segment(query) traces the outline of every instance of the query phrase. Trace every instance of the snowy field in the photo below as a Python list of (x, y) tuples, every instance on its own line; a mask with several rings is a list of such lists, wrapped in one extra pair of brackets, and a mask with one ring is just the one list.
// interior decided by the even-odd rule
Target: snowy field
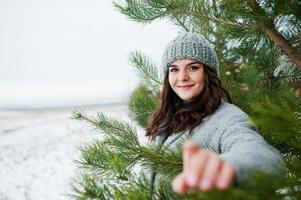
[[(84, 144), (100, 136), (86, 123), (81, 121), (70, 119), (73, 108), (66, 108), (62, 109), (47, 109), (16, 111), (0, 111), (0, 200), (60, 200), (73, 199), (68, 195), (72, 192), (70, 189), (70, 184), (77, 173), (77, 169), (74, 160), (79, 158), (79, 147)], [(92, 115), (98, 112), (103, 112), (110, 116), (116, 117), (123, 120), (130, 121), (127, 110), (127, 105), (110, 105), (104, 106), (86, 107), (86, 112)], [(138, 132), (142, 133), (141, 128)], [(141, 140), (145, 140), (142, 136)]]

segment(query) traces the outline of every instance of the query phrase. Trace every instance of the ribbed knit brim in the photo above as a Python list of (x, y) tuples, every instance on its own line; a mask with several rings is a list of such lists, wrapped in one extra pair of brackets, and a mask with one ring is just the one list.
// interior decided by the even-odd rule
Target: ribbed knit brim
[(214, 71), (218, 76), (219, 72), (219, 66), (216, 54), (211, 45), (204, 37), (203, 35), (197, 33), (189, 32), (185, 32), (178, 36), (168, 44), (164, 52), (162, 60), (162, 65), (165, 75), (169, 65), (173, 62), (177, 60), (188, 59), (193, 59), (198, 61), (204, 64)]

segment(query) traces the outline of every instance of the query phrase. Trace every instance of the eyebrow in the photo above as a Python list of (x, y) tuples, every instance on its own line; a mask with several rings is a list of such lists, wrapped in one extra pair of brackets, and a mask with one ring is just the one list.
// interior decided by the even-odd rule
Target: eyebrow
[[(196, 61), (192, 61), (192, 62), (185, 64), (187, 65), (200, 64), (200, 62)], [(178, 67), (178, 65), (170, 65), (167, 67)]]

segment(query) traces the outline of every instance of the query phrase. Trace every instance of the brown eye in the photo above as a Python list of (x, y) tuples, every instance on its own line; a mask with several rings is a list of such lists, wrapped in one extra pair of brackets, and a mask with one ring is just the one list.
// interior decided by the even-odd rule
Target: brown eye
[(175, 72), (179, 69), (176, 68), (169, 68), (169, 72)]
[(189, 69), (190, 70), (192, 71), (200, 69), (199, 68), (199, 66), (190, 66)]

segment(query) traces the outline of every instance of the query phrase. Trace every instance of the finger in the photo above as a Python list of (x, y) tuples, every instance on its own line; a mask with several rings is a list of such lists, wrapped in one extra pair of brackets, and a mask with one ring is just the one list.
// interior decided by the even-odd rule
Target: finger
[(187, 174), (189, 170), (188, 167), (190, 160), (191, 156), (196, 152), (198, 151), (198, 147), (196, 143), (192, 141), (188, 141), (184, 143), (183, 148), (183, 170), (184, 174)]
[(224, 160), (222, 167), (222, 168), (217, 181), (217, 187), (219, 190), (223, 190), (227, 189), (233, 185), (235, 178), (235, 170), (233, 166), (229, 163), (225, 161)]
[(181, 173), (180, 174), (176, 176), (172, 182), (172, 186), (173, 190), (177, 193), (181, 193), (180, 194), (185, 192), (186, 188), (186, 186), (184, 180), (184, 175), (185, 174)]
[(213, 153), (212, 152), (208, 158), (206, 166), (205, 164), (204, 172), (202, 176), (201, 180), (199, 183), (199, 188), (204, 191), (207, 191), (215, 187), (217, 178), (218, 178), (219, 172), (219, 171), (221, 168), (222, 160), (221, 160)]
[(188, 141), (184, 143), (183, 148), (183, 170), (185, 173), (187, 166), (188, 162), (189, 163), (191, 155), (192, 155), (196, 152), (197, 152), (199, 148), (197, 144), (195, 142), (191, 141)]
[(206, 165), (207, 159), (209, 155), (207, 151), (203, 150), (199, 150), (199, 151), (191, 156), (190, 159), (189, 163), (187, 165), (187, 171), (184, 172), (185, 177), (185, 181), (189, 188), (198, 188), (198, 184), (202, 176), (204, 169)]

